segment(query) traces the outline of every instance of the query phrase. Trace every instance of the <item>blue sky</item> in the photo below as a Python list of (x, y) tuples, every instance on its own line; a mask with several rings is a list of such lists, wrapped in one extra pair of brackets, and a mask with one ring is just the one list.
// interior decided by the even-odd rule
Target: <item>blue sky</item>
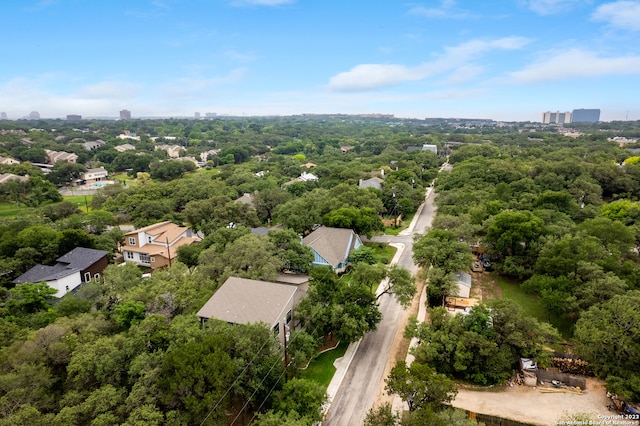
[(36, 109), (44, 117), (63, 117), (68, 114), (117, 117), (119, 109), (130, 109), (133, 116), (193, 116), (194, 112), (239, 115), (288, 115), (306, 113), (381, 113), (414, 118), (437, 117), (491, 118), (497, 120), (540, 121), (544, 110), (570, 111), (576, 108), (601, 108), (601, 120), (640, 119), (640, 0), (601, 1), (579, 0), (430, 1), (356, 0), (3, 0), (0, 4), (0, 110), (17, 119)]

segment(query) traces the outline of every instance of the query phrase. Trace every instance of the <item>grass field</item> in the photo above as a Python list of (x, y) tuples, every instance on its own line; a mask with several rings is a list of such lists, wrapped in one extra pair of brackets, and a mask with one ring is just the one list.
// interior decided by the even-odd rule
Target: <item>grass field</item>
[(349, 344), (344, 343), (340, 343), (335, 349), (322, 353), (312, 361), (306, 369), (301, 371), (301, 377), (307, 379), (312, 380), (327, 388), (336, 370), (333, 364), (335, 360), (343, 356)]
[(72, 196), (64, 196), (64, 201), (67, 201), (77, 205), (80, 210), (85, 213), (91, 210), (92, 195), (74, 195)]
[[(0, 217), (15, 217), (15, 216), (27, 214), (34, 211), (35, 209), (31, 207), (27, 207), (23, 205), (16, 206), (16, 203), (0, 202)], [(84, 213), (91, 211), (91, 207), (92, 195), (76, 195), (72, 196), (64, 196), (63, 199), (76, 205)]]
[(526, 313), (542, 322), (548, 322), (558, 329), (562, 336), (567, 339), (571, 337), (573, 330), (573, 325), (568, 321), (563, 318), (558, 317), (554, 315), (550, 315), (539, 300), (537, 296), (525, 293), (522, 289), (519, 282), (514, 280), (510, 280), (495, 273), (491, 273), (491, 278), (495, 280), (496, 285), (500, 288), (503, 298), (512, 300), (522, 307)]
[(27, 207), (22, 206), (18, 206), (14, 203), (1, 202), (0, 205), (0, 217), (12, 217), (16, 216), (20, 214), (24, 214), (32, 209)]

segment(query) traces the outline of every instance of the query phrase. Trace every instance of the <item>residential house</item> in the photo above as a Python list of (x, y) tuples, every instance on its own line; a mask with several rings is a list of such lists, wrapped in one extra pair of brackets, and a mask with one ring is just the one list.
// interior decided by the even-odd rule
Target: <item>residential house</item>
[(106, 144), (106, 142), (102, 140), (98, 139), (99, 140), (91, 141), (83, 143), (84, 148), (89, 151), (95, 150), (96, 149)]
[(84, 184), (90, 184), (101, 181), (104, 181), (108, 179), (108, 171), (103, 168), (94, 168), (86, 170), (88, 171), (82, 174), (82, 180)]
[(214, 149), (210, 150), (200, 153), (200, 157), (203, 162), (205, 162), (209, 159), (216, 155), (220, 152), (220, 149)]
[(345, 154), (350, 151), (356, 148), (354, 147), (356, 146), (341, 146), (340, 148), (342, 153)]
[(196, 235), (190, 228), (179, 226), (168, 221), (166, 221), (128, 232), (124, 237), (124, 244), (121, 249), (125, 262), (131, 262), (154, 269), (162, 268), (170, 265), (176, 260), (178, 247), (201, 241), (201, 238)]
[(376, 176), (365, 180), (360, 178), (358, 187), (362, 188), (374, 188), (380, 190), (382, 189), (382, 184), (384, 180)]
[(106, 251), (77, 247), (56, 260), (56, 264), (52, 266), (42, 265), (36, 265), (12, 282), (16, 284), (33, 283), (45, 282), (52, 288), (57, 290), (55, 297), (62, 297), (82, 284), (99, 279), (101, 274), (108, 264), (108, 254)]
[(301, 167), (305, 167), (305, 168), (309, 169), (313, 167), (316, 167), (317, 165), (313, 163), (309, 162), (306, 163), (302, 165), (301, 166)]
[(214, 319), (225, 321), (231, 324), (250, 324), (263, 323), (277, 335), (280, 342), (284, 344), (290, 331), (294, 329), (293, 319), (295, 307), (299, 301), (305, 295), (305, 291), (295, 285), (263, 281), (234, 277), (229, 277), (225, 282), (213, 295), (196, 314), (203, 321)]
[(180, 152), (185, 148), (179, 145), (171, 145), (161, 144), (163, 145), (159, 145), (155, 146), (155, 150), (162, 150), (166, 151), (169, 158), (177, 158), (180, 156)]
[(29, 176), (28, 175), (24, 176), (21, 176), (9, 173), (3, 173), (5, 174), (0, 174), (0, 184), (4, 184), (12, 180), (16, 180), (21, 182), (25, 182), (29, 180)]
[(350, 229), (327, 227), (322, 226), (303, 238), (302, 244), (312, 249), (314, 255), (313, 266), (330, 266), (335, 272), (340, 273), (345, 272), (349, 261), (349, 256), (352, 250), (359, 248), (363, 244), (360, 238), (354, 231)]
[(255, 198), (254, 194), (248, 193), (244, 193), (243, 195), (235, 200), (236, 203), (244, 204), (248, 206), (249, 208), (254, 209), (255, 209)]
[(61, 161), (72, 163), (77, 163), (78, 155), (74, 153), (70, 153), (62, 151), (45, 150), (47, 154), (49, 160), (49, 164), (55, 164)]
[(130, 150), (136, 150), (135, 146), (128, 143), (124, 143), (126, 144), (120, 145), (115, 147), (115, 150), (121, 153)]
[(5, 165), (20, 164), (20, 161), (14, 159), (9, 157), (0, 156), (0, 164)]
[(125, 130), (123, 134), (119, 134), (117, 137), (120, 139), (125, 139), (140, 140), (140, 136), (136, 136), (136, 134), (127, 130)]
[(433, 152), (437, 155), (437, 145), (429, 144), (424, 144), (421, 146), (408, 146), (405, 151), (429, 151)]
[(304, 172), (297, 178), (296, 178), (284, 183), (284, 187), (292, 184), (296, 182), (313, 182), (318, 181), (319, 178), (315, 175), (311, 173), (308, 173)]

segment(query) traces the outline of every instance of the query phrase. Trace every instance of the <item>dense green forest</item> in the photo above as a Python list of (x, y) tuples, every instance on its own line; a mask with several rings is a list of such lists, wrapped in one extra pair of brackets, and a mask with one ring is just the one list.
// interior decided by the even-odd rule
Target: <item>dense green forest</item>
[[(436, 178), (438, 214), (431, 231), (415, 242), (415, 261), (426, 269), (431, 265), (429, 294), (436, 307), (450, 288), (450, 273), (470, 267), (471, 247), (483, 247), (490, 255), (497, 273), (514, 280), (546, 309), (549, 321), (533, 320), (509, 299), (481, 308), (467, 318), (451, 318), (435, 307), (431, 324), (415, 325), (411, 332), (421, 338), (414, 374), (447, 384), (448, 377), (483, 384), (504, 382), (519, 356), (545, 356), (544, 346), (567, 342), (575, 353), (589, 361), (611, 391), (633, 400), (640, 400), (640, 377), (635, 368), (640, 362), (640, 268), (637, 261), (640, 238), (640, 163), (634, 153), (608, 140), (614, 136), (639, 137), (640, 122), (585, 125), (577, 139), (530, 123), (464, 123), (452, 121), (392, 120), (328, 117), (181, 119), (153, 120), (0, 122), (0, 156), (14, 158), (22, 164), (0, 165), (0, 172), (29, 177), (0, 184), (0, 424), (128, 424), (227, 424), (238, 423), (306, 425), (318, 420), (326, 389), (299, 373), (329, 332), (346, 342), (358, 340), (380, 321), (371, 282), (388, 275), (396, 298), (406, 304), (416, 289), (405, 271), (381, 265), (367, 247), (356, 254), (349, 284), (323, 269), (310, 270), (311, 254), (297, 241), (318, 224), (352, 228), (364, 236), (383, 232), (382, 217), (411, 216), (423, 201), (426, 187)], [(49, 264), (75, 247), (99, 248), (115, 255), (124, 235), (117, 225), (144, 226), (165, 220), (191, 227), (204, 235), (202, 242), (180, 248), (177, 263), (146, 278), (138, 267), (110, 265), (101, 280), (57, 301), (46, 284), (13, 285), (11, 281), (36, 264)], [(305, 328), (292, 334), (287, 356), (268, 328), (212, 322), (202, 326), (194, 314), (229, 276), (269, 280), (285, 269), (312, 273), (309, 296), (299, 309)], [(105, 167), (117, 183), (98, 190), (84, 205), (63, 198), (57, 190), (91, 167)], [(46, 162), (46, 149), (77, 153), (78, 164), (57, 163), (47, 175), (27, 162)], [(157, 144), (180, 144), (183, 159), (214, 150), (201, 169), (188, 161), (170, 160)], [(433, 404), (415, 405), (414, 422), (432, 417), (453, 394), (448, 389), (441, 395), (431, 396)], [(383, 176), (382, 189), (358, 188), (359, 180)], [(409, 370), (398, 368), (388, 384), (395, 393)], [(252, 234), (249, 228), (278, 224), (280, 228), (263, 237)], [(315, 174), (319, 180), (286, 184), (304, 172)], [(253, 208), (235, 201), (244, 194), (253, 194)], [(437, 174), (447, 156), (454, 169)], [(99, 140), (106, 143), (87, 151), (84, 143)], [(416, 148), (436, 144), (440, 155)], [(128, 142), (135, 150), (120, 152), (115, 148)], [(126, 130), (141, 140), (117, 138)], [(436, 341), (453, 350), (437, 350)]]

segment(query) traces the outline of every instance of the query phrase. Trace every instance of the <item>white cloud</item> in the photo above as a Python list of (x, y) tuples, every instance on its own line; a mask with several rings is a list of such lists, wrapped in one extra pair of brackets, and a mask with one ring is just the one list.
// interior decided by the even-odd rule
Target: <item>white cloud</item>
[(584, 78), (608, 75), (640, 74), (640, 56), (602, 57), (593, 52), (579, 49), (572, 49), (567, 51), (555, 53), (550, 57), (539, 61), (519, 71), (509, 73), (510, 81), (518, 83), (534, 83), (571, 78)]
[(246, 74), (247, 68), (238, 68), (232, 70), (225, 75), (206, 77), (202, 77), (198, 76), (181, 78), (177, 80), (164, 85), (164, 93), (168, 96), (174, 98), (202, 98), (211, 95), (212, 90), (241, 82)]
[(473, 15), (467, 11), (456, 7), (456, 2), (453, 0), (441, 0), (439, 7), (427, 7), (419, 5), (412, 7), (409, 11), (410, 14), (422, 16), (430, 18), (439, 18), (460, 19), (472, 17)]
[(562, 12), (569, 10), (575, 6), (585, 2), (582, 0), (528, 0), (527, 4), (530, 9), (539, 15), (545, 16)]
[[(520, 49), (530, 41), (521, 37), (508, 37), (490, 41), (474, 40), (452, 47), (446, 47), (444, 54), (435, 60), (411, 67), (395, 64), (360, 64), (345, 72), (340, 73), (332, 77), (327, 85), (330, 90), (348, 92), (374, 90), (380, 88), (396, 85), (404, 82), (421, 80), (445, 72), (455, 72), (458, 68), (469, 66), (468, 62), (481, 55), (494, 49), (503, 50), (509, 50)], [(475, 72), (480, 68), (475, 67)]]
[(605, 4), (598, 7), (592, 15), (592, 19), (599, 21), (604, 21), (617, 28), (634, 31), (640, 31), (640, 1), (635, 1), (623, 0)]
[(482, 67), (473, 65), (466, 65), (462, 66), (449, 75), (447, 79), (447, 83), (455, 85), (456, 84), (460, 84), (465, 82), (471, 80), (482, 73), (483, 69)]
[(88, 85), (80, 89), (77, 95), (82, 98), (87, 99), (114, 99), (132, 97), (137, 91), (137, 87), (130, 83), (114, 81), (105, 81), (89, 85)]

